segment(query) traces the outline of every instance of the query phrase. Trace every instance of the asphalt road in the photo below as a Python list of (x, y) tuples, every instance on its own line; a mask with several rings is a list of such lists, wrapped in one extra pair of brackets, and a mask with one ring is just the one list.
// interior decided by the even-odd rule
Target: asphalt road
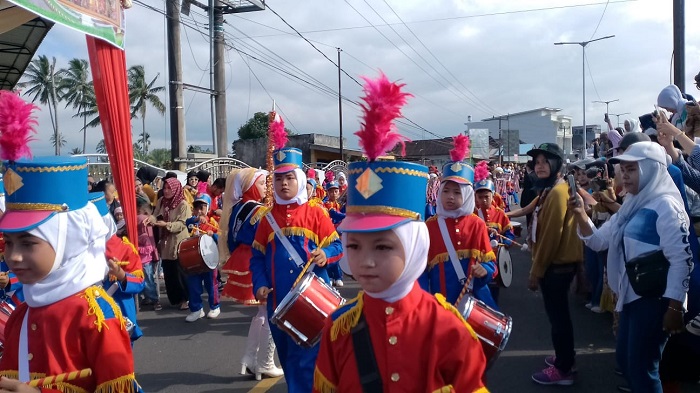
[[(244, 349), (249, 323), (256, 312), (255, 307), (242, 306), (224, 301), (220, 318), (213, 320), (202, 319), (194, 323), (185, 323), (186, 311), (180, 311), (167, 307), (158, 313), (144, 308), (139, 315), (139, 322), (145, 335), (136, 342), (134, 352), (138, 380), (146, 392), (190, 393), (261, 392), (281, 393), (287, 390), (283, 379), (265, 379), (259, 383), (250, 376), (239, 376), (239, 361)], [(507, 347), (487, 375), (487, 385), (491, 392), (517, 392), (524, 393), (549, 391), (553, 389), (564, 389), (568, 392), (615, 392), (622, 379), (614, 374), (614, 340), (611, 314), (596, 314), (586, 309), (582, 298), (571, 295), (570, 301), (575, 332), (578, 374), (574, 386), (557, 388), (537, 385), (531, 379), (531, 374), (545, 367), (544, 357), (553, 353), (549, 333), (549, 328), (540, 293), (530, 292), (527, 288), (527, 279), (531, 258), (529, 253), (515, 248), (511, 250), (514, 268), (514, 278), (511, 287), (501, 290), (500, 303), (502, 311), (513, 317), (513, 329)], [(346, 282), (340, 293), (347, 298), (354, 297), (359, 288), (355, 282)]]

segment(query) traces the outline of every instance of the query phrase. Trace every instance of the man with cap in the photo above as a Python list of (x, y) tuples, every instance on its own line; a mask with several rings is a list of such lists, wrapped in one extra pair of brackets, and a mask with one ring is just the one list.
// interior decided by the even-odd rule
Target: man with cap
[[(330, 263), (336, 263), (342, 255), (342, 245), (333, 224), (322, 206), (311, 205), (307, 203), (306, 176), (302, 168), (302, 153), (300, 149), (282, 146), (273, 152), (274, 166), (274, 205), (270, 208), (260, 208), (251, 219), (252, 224), (258, 224), (252, 248), (252, 257), (250, 265), (253, 281), (253, 291), (260, 302), (267, 302), (268, 316), (272, 317), (276, 308), (293, 288), (293, 284), (308, 263), (312, 264), (310, 270), (327, 283), (331, 283), (325, 266)], [(314, 377), (313, 372), (319, 345), (309, 348), (300, 347), (285, 331), (270, 323), (271, 330), (290, 393), (311, 392)]]
[(572, 370), (575, 364), (574, 337), (568, 298), (570, 285), (583, 258), (581, 242), (577, 235), (573, 215), (567, 208), (569, 196), (568, 185), (563, 179), (563, 171), (564, 153), (558, 145), (553, 143), (545, 143), (526, 153), (535, 160), (536, 187), (542, 190), (534, 213), (532, 227), (532, 263), (528, 288), (533, 291), (541, 290), (545, 308), (551, 327), (551, 332), (555, 355), (545, 357), (545, 363), (549, 366), (531, 377), (537, 383), (547, 385), (572, 385), (574, 381), (574, 374)]

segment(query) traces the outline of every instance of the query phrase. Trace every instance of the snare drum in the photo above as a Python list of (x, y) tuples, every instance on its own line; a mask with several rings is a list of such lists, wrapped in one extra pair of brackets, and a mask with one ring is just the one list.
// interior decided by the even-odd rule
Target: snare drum
[(186, 274), (191, 275), (205, 273), (211, 271), (217, 267), (219, 257), (217, 245), (211, 236), (207, 235), (200, 235), (202, 236), (192, 237), (181, 242), (179, 246), (178, 257), (180, 264)]
[(345, 299), (334, 289), (324, 282), (312, 272), (307, 272), (302, 279), (284, 298), (276, 309), (270, 321), (293, 338), (297, 344), (309, 348), (317, 344), (320, 340), (326, 318), (339, 307), (345, 303)]
[(521, 223), (513, 221), (511, 221), (512, 229), (516, 237), (521, 237), (522, 227)]
[(1, 301), (0, 304), (0, 358), (4, 350), (5, 335), (4, 334), (6, 325), (10, 315), (14, 311), (15, 307), (7, 301)]
[(497, 254), (497, 261), (498, 271), (497, 280), (499, 285), (506, 288), (510, 286), (512, 281), (513, 275), (513, 269), (511, 257), (509, 250), (504, 246), (499, 246)]
[(506, 346), (512, 329), (512, 318), (494, 310), (481, 301), (470, 296), (465, 296), (457, 307), (460, 313), (473, 329), (476, 333), (481, 342), (487, 362), (487, 369), (492, 365)]

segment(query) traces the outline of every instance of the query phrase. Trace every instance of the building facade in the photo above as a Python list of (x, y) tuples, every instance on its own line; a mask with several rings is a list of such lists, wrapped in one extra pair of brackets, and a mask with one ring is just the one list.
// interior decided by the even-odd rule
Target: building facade
[[(318, 134), (303, 134), (301, 135), (290, 135), (286, 146), (299, 148), (302, 152), (302, 158), (304, 163), (313, 163), (326, 164), (336, 160), (341, 160), (340, 149), (340, 137)], [(252, 167), (260, 167), (264, 168), (266, 166), (267, 146), (267, 138), (258, 138), (260, 139), (242, 140), (238, 140), (234, 142), (235, 158), (246, 163)], [(344, 158), (348, 161), (354, 161), (359, 159), (363, 156), (360, 151), (344, 148)]]

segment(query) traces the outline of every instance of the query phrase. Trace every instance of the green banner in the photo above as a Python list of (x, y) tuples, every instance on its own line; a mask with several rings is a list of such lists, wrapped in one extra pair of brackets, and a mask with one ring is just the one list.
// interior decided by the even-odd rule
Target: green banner
[(54, 22), (104, 40), (122, 49), (124, 44), (124, 13), (119, 0), (7, 0), (29, 11)]

